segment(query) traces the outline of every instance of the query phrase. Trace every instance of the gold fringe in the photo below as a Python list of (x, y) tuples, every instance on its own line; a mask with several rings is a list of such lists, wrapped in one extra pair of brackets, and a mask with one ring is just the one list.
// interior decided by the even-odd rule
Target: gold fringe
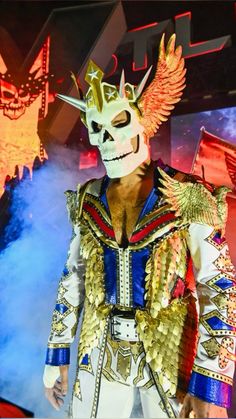
[(85, 286), (85, 293), (86, 295), (84, 307), (84, 318), (80, 336), (79, 351), (79, 364), (86, 354), (90, 355), (93, 348), (98, 346), (100, 338), (105, 326), (107, 317), (109, 314), (112, 306), (104, 304), (105, 295), (104, 284), (104, 271), (103, 250), (101, 245), (91, 233), (85, 224), (81, 224), (81, 252), (82, 256), (86, 261)]
[(186, 262), (187, 258), (186, 230), (182, 229), (175, 232), (162, 241), (160, 245), (155, 246), (146, 266), (146, 283), (145, 290), (146, 288), (145, 298), (147, 302), (146, 306), (150, 311), (151, 317), (156, 318), (160, 310), (168, 305), (176, 277), (178, 276), (184, 279), (186, 274), (187, 266)]
[(175, 299), (171, 302), (171, 292), (177, 275), (178, 277), (185, 278), (187, 267), (186, 263), (187, 257), (186, 230), (178, 230), (171, 235), (164, 239), (160, 245), (155, 247), (146, 265), (146, 295), (145, 293), (147, 311), (137, 310), (136, 314), (137, 328), (141, 342), (143, 342), (146, 355), (146, 360), (150, 365), (152, 369), (160, 375), (160, 384), (169, 383), (169, 394), (173, 395), (176, 391), (177, 383), (179, 352), (179, 346), (187, 310), (188, 298)]
[(179, 346), (185, 318), (187, 311), (187, 301), (183, 299), (178, 300), (174, 300), (168, 307), (161, 309), (157, 318), (153, 318), (145, 311), (137, 310), (136, 315), (137, 329), (140, 339), (143, 343), (147, 361), (154, 372), (158, 372), (161, 385), (168, 383), (169, 385), (169, 394), (173, 396), (176, 392), (178, 377)]

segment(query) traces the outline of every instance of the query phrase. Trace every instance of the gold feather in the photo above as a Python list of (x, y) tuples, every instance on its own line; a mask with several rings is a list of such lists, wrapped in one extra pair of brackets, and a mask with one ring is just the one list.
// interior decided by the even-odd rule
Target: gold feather
[(142, 115), (141, 122), (145, 128), (145, 133), (148, 138), (152, 137), (163, 122), (167, 121), (168, 117), (173, 109), (175, 104), (180, 101), (185, 84), (185, 77), (186, 70), (184, 67), (184, 60), (182, 57), (182, 47), (178, 46), (175, 50), (175, 34), (173, 34), (169, 40), (166, 50), (164, 44), (164, 35), (163, 33), (159, 48), (159, 55), (156, 73), (154, 79), (144, 92), (138, 101), (138, 105)]
[(159, 188), (165, 197), (166, 201), (171, 205), (171, 209), (182, 219), (183, 223), (189, 223), (194, 222), (203, 224), (207, 224), (219, 229), (224, 233), (225, 225), (227, 217), (227, 211), (226, 194), (231, 190), (224, 186), (214, 189), (213, 195), (202, 183), (181, 182), (172, 178), (163, 171), (162, 169), (158, 168), (161, 178), (159, 179), (163, 187)]

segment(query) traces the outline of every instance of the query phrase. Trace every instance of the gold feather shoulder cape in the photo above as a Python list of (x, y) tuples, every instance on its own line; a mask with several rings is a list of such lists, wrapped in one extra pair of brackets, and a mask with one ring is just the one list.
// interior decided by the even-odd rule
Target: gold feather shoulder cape
[(171, 205), (171, 210), (175, 211), (176, 216), (181, 218), (183, 224), (197, 223), (209, 225), (224, 232), (227, 218), (227, 206), (226, 197), (227, 193), (231, 191), (230, 189), (224, 186), (218, 187), (214, 187), (212, 194), (205, 185), (192, 176), (192, 181), (188, 181), (190, 177), (186, 175), (187, 181), (182, 181), (172, 178), (160, 168), (158, 168), (160, 175), (160, 181), (163, 186), (158, 189), (163, 193), (166, 202)]

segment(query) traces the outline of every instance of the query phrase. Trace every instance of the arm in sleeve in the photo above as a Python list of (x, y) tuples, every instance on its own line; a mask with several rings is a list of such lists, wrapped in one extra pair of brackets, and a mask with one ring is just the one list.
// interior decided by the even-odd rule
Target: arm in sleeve
[(236, 325), (235, 317), (236, 307), (236, 285), (235, 270), (230, 259), (228, 247), (225, 239), (221, 237), (221, 232), (206, 224), (191, 223), (188, 232), (188, 246), (190, 250), (193, 262), (199, 303), (199, 340), (197, 348), (197, 352), (192, 371), (188, 392), (193, 395), (208, 402), (224, 407), (229, 407), (231, 403), (231, 397), (233, 380), (235, 356), (235, 347)]
[(73, 341), (76, 333), (78, 322), (80, 309), (84, 299), (84, 289), (82, 269), (80, 261), (80, 254), (79, 250), (80, 246), (80, 230), (78, 224), (74, 224), (72, 237), (69, 248), (67, 260), (60, 279), (55, 307), (52, 318), (51, 331), (48, 342), (46, 358), (46, 364), (44, 374), (44, 383), (46, 387), (52, 387), (60, 374), (59, 370), (59, 366), (64, 365), (68, 365), (70, 362), (70, 345)]

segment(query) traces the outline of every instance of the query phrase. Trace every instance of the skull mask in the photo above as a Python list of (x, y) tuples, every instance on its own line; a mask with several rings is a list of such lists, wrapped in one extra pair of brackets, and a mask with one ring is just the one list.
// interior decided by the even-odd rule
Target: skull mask
[[(122, 74), (119, 92), (115, 86), (102, 82), (103, 72), (94, 62), (90, 61), (86, 74), (85, 80), (91, 85), (83, 101), (61, 95), (56, 95), (60, 98), (82, 110), (82, 119), (88, 129), (90, 143), (98, 147), (104, 164), (109, 177), (114, 178), (125, 176), (132, 172), (149, 157), (149, 148), (144, 133), (144, 128), (140, 121), (140, 112), (135, 104), (137, 97), (137, 93), (140, 89), (134, 89), (134, 86), (124, 82), (124, 72)], [(143, 86), (150, 72), (147, 73), (141, 85)]]
[(144, 127), (140, 124), (137, 111), (131, 108), (127, 99), (123, 98), (109, 103), (104, 107), (101, 113), (95, 108), (91, 108), (86, 114), (86, 120), (88, 127), (90, 143), (98, 147), (102, 159), (107, 171), (108, 176), (112, 178), (125, 176), (135, 170), (148, 156), (148, 148), (143, 135)]

